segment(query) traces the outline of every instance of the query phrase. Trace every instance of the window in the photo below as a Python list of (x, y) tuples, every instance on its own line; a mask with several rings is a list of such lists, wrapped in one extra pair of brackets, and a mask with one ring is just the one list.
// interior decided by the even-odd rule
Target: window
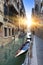
[(35, 11), (38, 12), (39, 7), (37, 3), (35, 6)]
[(4, 28), (4, 35), (6, 38), (7, 34), (7, 28)]
[(12, 35), (14, 35), (14, 28), (12, 28)]
[(9, 14), (8, 9), (8, 5), (7, 7), (6, 3), (4, 3), (4, 15), (8, 15)]
[(11, 36), (11, 31), (9, 27), (9, 36)]

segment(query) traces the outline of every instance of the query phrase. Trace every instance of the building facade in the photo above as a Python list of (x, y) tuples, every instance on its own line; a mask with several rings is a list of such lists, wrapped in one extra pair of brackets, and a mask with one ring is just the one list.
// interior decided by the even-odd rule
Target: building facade
[(32, 18), (33, 22), (35, 22), (36, 24), (36, 21), (39, 25), (43, 26), (42, 23), (43, 25), (43, 0), (35, 0), (35, 5), (33, 9), (32, 7)]
[(33, 15), (37, 16), (40, 16), (42, 18), (41, 16), (43, 15), (43, 0), (35, 0), (35, 5), (33, 9), (32, 10), (32, 15), (35, 16)]
[[(22, 16), (24, 17), (25, 15), (25, 9), (23, 3), (23, 1), (21, 0), (0, 0), (0, 45), (2, 45), (10, 42), (13, 38), (16, 33), (18, 29), (15, 25), (15, 23), (16, 21), (19, 22), (17, 21), (19, 20), (15, 20), (15, 16), (16, 18), (17, 19), (17, 17)], [(14, 17), (14, 21), (13, 19)], [(15, 31), (16, 29), (16, 32)], [(1, 41), (1, 39), (2, 39), (2, 40)]]

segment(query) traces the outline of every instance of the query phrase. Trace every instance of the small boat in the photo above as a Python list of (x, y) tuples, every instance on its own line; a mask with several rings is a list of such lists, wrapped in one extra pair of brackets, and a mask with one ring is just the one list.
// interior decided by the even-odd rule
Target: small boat
[(22, 45), (22, 46), (17, 52), (15, 56), (16, 57), (26, 52), (26, 50), (27, 52), (30, 47), (30, 45), (29, 41), (26, 41), (25, 44)]

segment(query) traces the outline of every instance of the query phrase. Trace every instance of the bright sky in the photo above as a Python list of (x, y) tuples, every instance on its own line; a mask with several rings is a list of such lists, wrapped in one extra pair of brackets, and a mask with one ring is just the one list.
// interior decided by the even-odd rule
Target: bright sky
[(27, 19), (25, 22), (27, 24), (27, 28), (30, 28), (32, 24), (31, 16), (32, 12), (32, 8), (34, 7), (34, 0), (23, 0), (24, 5), (26, 13)]
[(31, 15), (32, 11), (31, 13), (33, 6), (34, 8), (34, 0), (23, 0), (24, 5), (26, 12), (27, 17), (30, 16), (31, 16)]

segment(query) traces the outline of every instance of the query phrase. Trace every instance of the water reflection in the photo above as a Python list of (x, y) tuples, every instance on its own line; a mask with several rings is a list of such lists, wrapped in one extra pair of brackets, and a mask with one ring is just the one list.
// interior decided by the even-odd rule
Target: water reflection
[(24, 62), (25, 56), (27, 54), (24, 54), (16, 58), (15, 57), (16, 52), (18, 49), (18, 47), (19, 49), (22, 44), (23, 42), (24, 44), (24, 38), (19, 39), (17, 42), (16, 40), (16, 44), (14, 40), (10, 43), (3, 47), (4, 46), (0, 47), (0, 57), (1, 61), (0, 59), (0, 65), (20, 65)]

